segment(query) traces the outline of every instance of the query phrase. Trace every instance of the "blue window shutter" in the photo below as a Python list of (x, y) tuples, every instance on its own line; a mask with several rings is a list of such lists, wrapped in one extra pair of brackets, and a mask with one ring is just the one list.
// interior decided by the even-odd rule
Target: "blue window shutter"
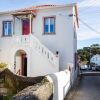
[(45, 33), (49, 33), (49, 19), (47, 18), (45, 18), (44, 23), (44, 31)]
[(2, 23), (4, 24), (3, 27), (3, 31), (4, 29), (3, 35), (6, 36), (7, 34), (7, 22)]
[(8, 22), (8, 35), (11, 36), (12, 34), (12, 22)]
[(48, 25), (45, 25), (45, 33), (48, 33)]
[(50, 18), (50, 33), (54, 33), (54, 26), (55, 28), (54, 23), (54, 18)]

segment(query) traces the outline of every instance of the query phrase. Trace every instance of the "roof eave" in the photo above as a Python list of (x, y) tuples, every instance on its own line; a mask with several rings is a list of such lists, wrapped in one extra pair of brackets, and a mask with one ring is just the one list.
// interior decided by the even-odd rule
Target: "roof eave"
[[(45, 7), (41, 8), (43, 7), (39, 8), (34, 8), (33, 10), (43, 9), (47, 9), (48, 7), (48, 9), (53, 8), (62, 7), (66, 7), (75, 6), (76, 4), (77, 3), (73, 3), (69, 4), (66, 4), (53, 6), (47, 7)], [(0, 12), (0, 15), (7, 14), (11, 14), (15, 13), (22, 10), (20, 10), (21, 9), (17, 10), (13, 11), (8, 11)], [(23, 10), (24, 10), (23, 8), (22, 11)], [(27, 9), (25, 9), (25, 10), (26, 10)]]

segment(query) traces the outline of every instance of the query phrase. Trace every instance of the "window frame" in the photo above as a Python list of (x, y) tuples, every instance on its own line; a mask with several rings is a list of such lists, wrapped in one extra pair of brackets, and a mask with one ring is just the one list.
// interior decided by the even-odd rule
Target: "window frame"
[[(43, 34), (46, 35), (55, 35), (56, 33), (56, 26), (55, 28), (56, 24), (56, 16), (50, 16), (46, 17), (43, 17)], [(45, 32), (45, 19), (49, 19), (52, 18), (54, 19), (54, 32)], [(50, 25), (49, 24), (49, 26), (50, 26)]]
[[(6, 20), (2, 21), (2, 36), (5, 37), (11, 37), (13, 33), (13, 21), (11, 20)], [(4, 22), (11, 22), (12, 24), (11, 25), (12, 29), (10, 35), (8, 34), (9, 35), (5, 35), (4, 30)], [(8, 32), (8, 29), (7, 30)]]

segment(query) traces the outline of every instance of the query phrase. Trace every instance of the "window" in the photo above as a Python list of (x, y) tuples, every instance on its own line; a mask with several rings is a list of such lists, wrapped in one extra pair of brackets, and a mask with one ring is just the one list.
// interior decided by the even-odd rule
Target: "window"
[(44, 34), (54, 34), (55, 32), (55, 17), (45, 17), (44, 20)]
[(11, 36), (12, 34), (12, 21), (3, 21), (3, 36)]

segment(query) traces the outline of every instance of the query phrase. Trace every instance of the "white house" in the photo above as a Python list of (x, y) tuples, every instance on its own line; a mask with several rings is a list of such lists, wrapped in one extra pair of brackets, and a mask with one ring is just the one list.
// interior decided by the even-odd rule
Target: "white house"
[(95, 56), (94, 54), (90, 60), (90, 63), (94, 63), (96, 66), (100, 66), (100, 54), (96, 54)]
[(77, 37), (76, 30), (78, 26), (77, 8), (77, 4), (68, 4), (66, 5), (45, 5), (35, 6), (19, 10), (13, 11), (1, 12), (0, 15), (0, 62), (4, 62), (8, 64), (9, 65), (9, 69), (15, 73), (27, 76), (37, 76), (49, 74), (63, 70), (67, 68), (68, 63), (74, 64), (72, 65), (75, 66), (77, 49)]

